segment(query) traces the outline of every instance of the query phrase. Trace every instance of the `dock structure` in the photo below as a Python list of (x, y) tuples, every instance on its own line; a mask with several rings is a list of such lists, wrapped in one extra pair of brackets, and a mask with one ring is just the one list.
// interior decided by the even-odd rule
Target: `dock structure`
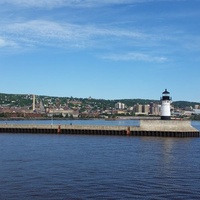
[(200, 131), (191, 126), (191, 122), (189, 121), (167, 120), (168, 121), (162, 120), (140, 120), (140, 126), (106, 126), (84, 125), (50, 125), (28, 124), (0, 124), (0, 133), (21, 133), (54, 134), (74, 134), (97, 135), (104, 135), (125, 136), (142, 136), (165, 137), (200, 137)]

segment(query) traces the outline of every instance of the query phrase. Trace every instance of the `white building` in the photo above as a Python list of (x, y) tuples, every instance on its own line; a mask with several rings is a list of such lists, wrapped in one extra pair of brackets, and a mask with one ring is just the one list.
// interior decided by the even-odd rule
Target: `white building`
[(120, 102), (119, 102), (115, 104), (115, 108), (119, 110), (121, 110), (125, 109), (125, 104), (124, 104)]
[(200, 115), (200, 109), (194, 109), (193, 112), (194, 114), (199, 115)]

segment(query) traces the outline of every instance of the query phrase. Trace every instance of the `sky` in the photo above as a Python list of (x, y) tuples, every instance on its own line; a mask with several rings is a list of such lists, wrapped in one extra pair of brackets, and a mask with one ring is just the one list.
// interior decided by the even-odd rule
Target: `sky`
[(158, 100), (167, 87), (174, 101), (189, 101), (200, 102), (200, 11), (200, 0), (42, 0), (38, 1), (32, 0), (0, 0), (0, 93), (28, 94), (45, 95), (63, 97), (71, 97), (85, 98), (90, 97), (98, 99), (131, 99), (138, 98)]

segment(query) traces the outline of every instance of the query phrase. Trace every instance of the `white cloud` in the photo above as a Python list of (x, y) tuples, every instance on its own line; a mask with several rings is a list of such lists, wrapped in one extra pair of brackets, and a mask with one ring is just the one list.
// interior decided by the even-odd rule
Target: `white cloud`
[(167, 61), (168, 59), (166, 57), (162, 56), (154, 56), (142, 53), (132, 52), (124, 54), (113, 54), (102, 57), (105, 59), (117, 61), (138, 61), (153, 62), (162, 63)]
[(148, 36), (144, 34), (137, 31), (129, 31), (118, 29), (100, 28), (95, 26), (70, 24), (71, 23), (58, 23), (50, 21), (38, 20), (32, 20), (34, 21), (23, 22), (10, 24), (2, 26), (0, 33), (1, 34), (6, 36), (8, 40), (14, 41), (22, 45), (28, 46), (33, 45), (43, 45), (47, 46), (49, 45), (60, 46), (64, 47), (68, 45), (78, 47), (87, 47), (93, 44), (100, 43), (109, 38), (113, 40), (116, 39), (122, 39), (126, 40), (129, 39), (134, 40), (139, 40), (148, 37)]
[[(20, 47), (24, 51), (34, 48), (41, 48), (46, 47), (61, 48), (66, 50), (75, 49), (89, 49), (97, 50), (97, 49), (113, 51), (113, 54), (102, 57), (105, 59), (120, 61), (128, 61), (132, 60), (137, 61), (153, 62), (162, 63), (169, 60), (164, 56), (156, 56), (160, 54), (169, 55), (173, 55), (178, 51), (180, 51), (180, 46), (185, 49), (186, 48), (194, 49), (193, 41), (195, 38), (187, 36), (191, 39), (186, 38), (185, 34), (178, 34), (172, 31), (167, 35), (168, 31), (154, 32), (156, 33), (151, 32), (147, 33), (132, 29), (114, 28), (111, 26), (106, 26), (86, 25), (67, 23), (59, 23), (54, 21), (40, 20), (31, 20), (29, 21), (9, 23), (8, 24), (0, 23), (0, 49), (4, 48), (12, 50)], [(130, 47), (132, 52), (119, 55), (114, 53), (120, 49), (125, 52), (130, 50)], [(149, 54), (143, 53), (144, 48)], [(196, 40), (195, 44), (199, 44), (199, 40)], [(199, 45), (195, 45), (196, 49)], [(157, 49), (161, 49), (159, 53)], [(174, 46), (171, 46), (172, 42)]]
[(0, 37), (0, 48), (11, 47), (17, 47), (17, 44), (15, 42), (4, 39)]
[(0, 38), (0, 47), (2, 47), (6, 46), (6, 44), (5, 40), (4, 40)]
[[(28, 7), (43, 7), (48, 8), (68, 6), (77, 6), (86, 7), (101, 6), (111, 4), (128, 4), (143, 3), (150, 2), (169, 1), (173, 1), (171, 0), (42, 0), (38, 1), (34, 0), (1, 0), (0, 4), (6, 3), (15, 5), (19, 6)], [(179, 0), (176, 1), (181, 1), (182, 0)], [(176, 0), (172, 0), (174, 1)]]
[(69, 43), (69, 41), (72, 45), (74, 43), (82, 40), (86, 40), (86, 36), (85, 35), (81, 33), (81, 31), (80, 27), (75, 25), (69, 24), (59, 24), (54, 22), (38, 20), (34, 20), (36, 21), (31, 21), (19, 23), (15, 23), (4, 26), (3, 30), (0, 31), (1, 32), (5, 34), (8, 38), (15, 41), (23, 46), (39, 46), (43, 45), (47, 46), (52, 45), (56, 47), (56, 46), (60, 45), (65, 46), (65, 43)]
[(66, 1), (64, 0), (42, 0), (38, 1), (32, 0), (1, 0), (0, 4), (7, 3), (7, 4), (11, 4), (19, 6), (30, 7), (58, 7), (64, 5)]

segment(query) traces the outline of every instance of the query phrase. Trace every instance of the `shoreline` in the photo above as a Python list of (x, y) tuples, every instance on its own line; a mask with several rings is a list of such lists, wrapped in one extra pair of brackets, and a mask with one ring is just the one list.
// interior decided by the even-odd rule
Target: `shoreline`
[[(109, 118), (61, 118), (57, 117), (53, 118), (53, 121), (62, 120), (84, 120), (103, 120), (107, 121), (124, 120), (160, 120), (160, 117), (144, 117), (134, 116), (132, 117), (125, 117)], [(0, 121), (23, 121), (28, 120), (26, 121), (37, 120), (52, 120), (52, 118), (43, 117), (33, 118), (16, 117), (10, 118), (6, 118), (2, 117), (1, 119), (0, 117)], [(169, 121), (188, 121), (186, 120), (195, 121), (200, 121), (200, 119), (181, 118), (174, 118)]]

